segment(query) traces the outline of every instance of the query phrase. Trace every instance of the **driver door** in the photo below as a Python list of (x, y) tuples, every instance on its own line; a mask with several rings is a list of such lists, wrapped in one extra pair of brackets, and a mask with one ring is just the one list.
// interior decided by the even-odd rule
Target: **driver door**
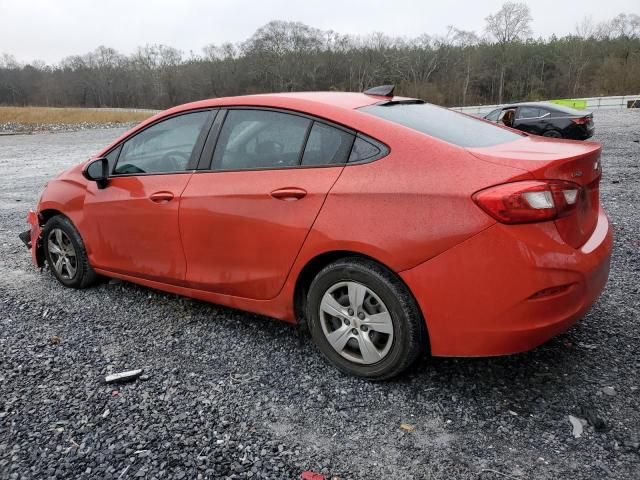
[(118, 145), (107, 155), (112, 165), (108, 186), (99, 190), (93, 181), (88, 187), (84, 208), (86, 220), (85, 232), (90, 262), (95, 268), (173, 284), (183, 284), (186, 269), (184, 255), (179, 232), (178, 215), (181, 193), (185, 188), (196, 164), (214, 115), (214, 111), (202, 110), (174, 116), (151, 125)]

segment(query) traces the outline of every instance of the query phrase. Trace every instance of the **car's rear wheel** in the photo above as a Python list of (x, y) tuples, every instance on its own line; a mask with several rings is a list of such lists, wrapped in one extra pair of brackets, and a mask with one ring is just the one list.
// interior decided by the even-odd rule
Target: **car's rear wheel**
[(552, 138), (562, 138), (562, 134), (559, 131), (555, 130), (549, 130), (543, 133), (544, 138), (545, 137)]
[(379, 380), (387, 379), (397, 375), (410, 366), (426, 348), (426, 331), (422, 317), (415, 301), (405, 285), (391, 272), (373, 261), (356, 257), (343, 259), (327, 266), (318, 273), (310, 286), (307, 301), (307, 318), (312, 337), (322, 354), (340, 370), (353, 375)]
[(48, 265), (52, 273), (61, 284), (72, 288), (85, 288), (96, 281), (97, 275), (89, 264), (83, 241), (76, 229), (67, 217), (57, 215), (48, 220), (43, 229), (42, 236), (43, 247)]

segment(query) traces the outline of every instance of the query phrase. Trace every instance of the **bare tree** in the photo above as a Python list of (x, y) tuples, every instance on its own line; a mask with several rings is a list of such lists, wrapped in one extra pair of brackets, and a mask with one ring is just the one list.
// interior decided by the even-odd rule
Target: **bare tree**
[(511, 2), (505, 2), (499, 11), (485, 18), (486, 24), (486, 30), (496, 41), (500, 48), (500, 74), (498, 90), (498, 103), (502, 103), (503, 99), (504, 82), (507, 64), (507, 49), (512, 43), (526, 39), (531, 33), (530, 24), (532, 19), (529, 8), (525, 3)]
[(398, 93), (448, 105), (496, 102), (496, 98), (533, 99), (626, 94), (640, 91), (640, 31), (638, 15), (622, 14), (596, 25), (588, 19), (576, 26), (577, 34), (536, 40), (529, 39), (529, 16), (526, 8), (506, 4), (501, 11), (490, 17), (493, 30), (487, 28), (484, 39), (473, 33), (450, 28), (443, 36), (422, 34), (416, 38), (398, 38), (378, 33), (357, 37), (321, 30), (295, 22), (271, 22), (260, 29), (245, 42), (206, 46), (199, 55), (185, 56), (178, 50), (163, 45), (147, 45), (132, 55), (123, 55), (108, 47), (100, 47), (86, 54), (69, 57), (55, 66), (40, 62), (20, 63), (9, 55), (0, 54), (0, 104), (26, 105), (142, 107), (161, 108), (201, 98), (283, 90), (360, 90), (376, 84), (396, 83)]
[(464, 65), (464, 79), (462, 89), (462, 106), (466, 106), (467, 95), (471, 79), (472, 64), (474, 49), (478, 44), (480, 40), (475, 32), (456, 29), (454, 29), (453, 44), (461, 48), (464, 53), (463, 57)]
[(593, 17), (589, 16), (585, 16), (581, 21), (577, 23), (575, 28), (576, 34), (579, 38), (586, 39), (596, 37), (597, 27), (593, 20)]

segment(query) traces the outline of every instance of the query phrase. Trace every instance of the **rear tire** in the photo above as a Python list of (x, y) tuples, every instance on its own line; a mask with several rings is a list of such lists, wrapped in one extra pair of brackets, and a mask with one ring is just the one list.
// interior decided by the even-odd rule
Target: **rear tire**
[(562, 134), (559, 131), (555, 130), (549, 130), (543, 133), (544, 138), (545, 137), (550, 138), (562, 138)]
[(328, 361), (345, 373), (374, 380), (384, 380), (396, 376), (408, 368), (426, 349), (426, 330), (423, 318), (413, 296), (397, 276), (376, 262), (366, 259), (354, 257), (339, 260), (325, 267), (316, 275), (309, 288), (306, 314), (311, 335), (317, 347)]
[(77, 230), (68, 218), (60, 214), (49, 219), (42, 230), (42, 241), (46, 260), (50, 270), (55, 278), (66, 287), (81, 289), (87, 287), (96, 281), (97, 275), (89, 264), (84, 244)]

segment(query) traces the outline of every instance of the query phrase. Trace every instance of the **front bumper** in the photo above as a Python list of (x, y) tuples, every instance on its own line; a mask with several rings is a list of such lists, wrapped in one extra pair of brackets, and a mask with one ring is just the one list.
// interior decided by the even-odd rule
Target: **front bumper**
[(27, 222), (30, 226), (30, 229), (19, 234), (20, 238), (31, 251), (32, 261), (36, 267), (42, 267), (44, 258), (43, 255), (41, 241), (41, 228), (38, 214), (34, 211), (30, 210), (27, 215)]
[(604, 212), (601, 209), (596, 228), (591, 237), (580, 249), (575, 249), (564, 243), (551, 222), (523, 225), (507, 225), (496, 224), (444, 253), (412, 269), (401, 272), (401, 276), (415, 295), (424, 315), (430, 337), (432, 354), (438, 356), (487, 356), (511, 354), (532, 349), (567, 329), (585, 314), (597, 299), (607, 281), (613, 241), (612, 229)]

